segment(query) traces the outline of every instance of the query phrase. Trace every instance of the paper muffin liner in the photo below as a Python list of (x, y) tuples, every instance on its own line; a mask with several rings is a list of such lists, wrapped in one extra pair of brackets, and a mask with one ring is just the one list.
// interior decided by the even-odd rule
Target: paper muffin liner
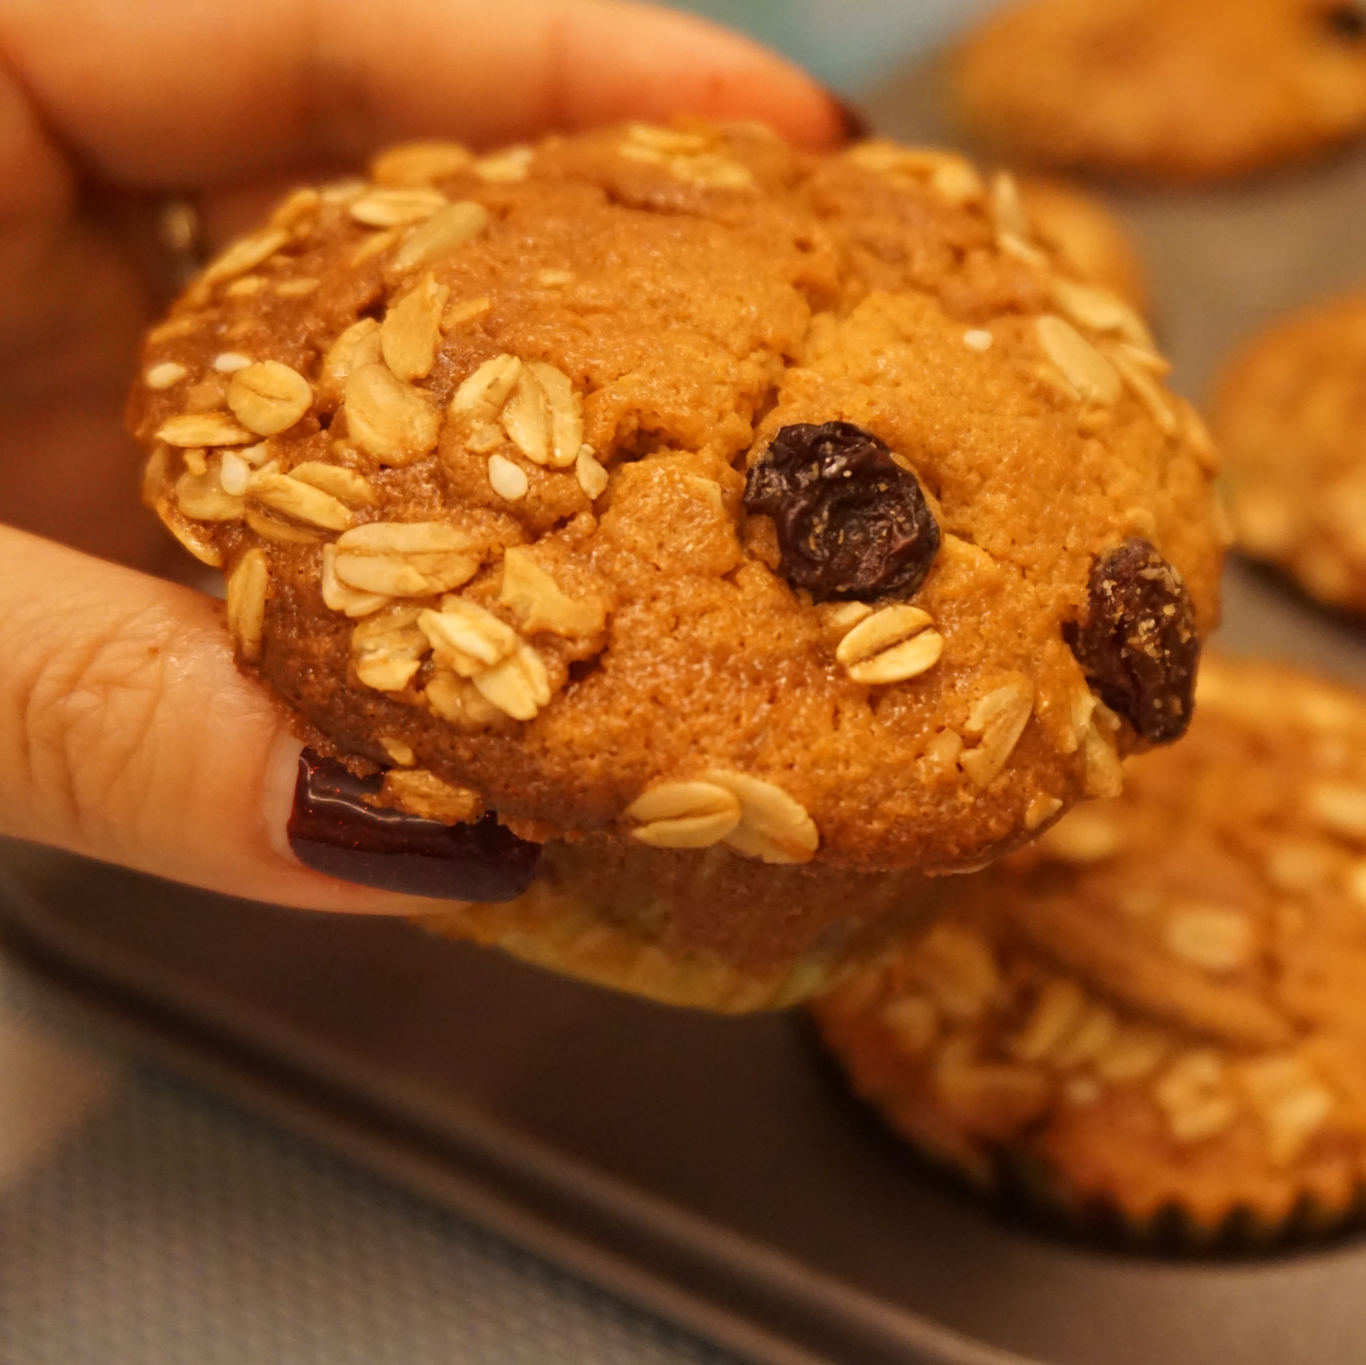
[(1026, 1150), (1004, 1148), (997, 1153), (994, 1164), (998, 1180), (991, 1197), (1003, 1206), (1053, 1231), (1114, 1248), (1159, 1255), (1242, 1256), (1283, 1253), (1366, 1228), (1366, 1180), (1358, 1182), (1342, 1205), (1328, 1205), (1310, 1191), (1303, 1192), (1288, 1213), (1277, 1217), (1248, 1204), (1233, 1205), (1215, 1220), (1203, 1220), (1174, 1200), (1141, 1218), (1115, 1200), (1078, 1191), (1062, 1173)]
[(728, 1013), (784, 1009), (834, 988), (849, 972), (892, 950), (903, 935), (927, 924), (942, 896), (943, 881), (914, 871), (863, 873), (814, 865), (771, 866), (720, 848), (687, 852), (625, 846), (618, 841), (591, 840), (547, 845), (536, 881), (524, 895), (506, 903), (462, 905), (415, 921), (436, 934), (498, 947), (525, 961), (663, 1003)]

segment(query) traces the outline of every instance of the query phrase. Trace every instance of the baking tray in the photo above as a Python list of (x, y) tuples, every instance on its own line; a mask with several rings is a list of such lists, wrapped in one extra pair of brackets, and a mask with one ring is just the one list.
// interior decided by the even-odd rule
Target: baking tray
[[(782, 1015), (730, 1020), (663, 1008), (547, 975), (489, 952), (436, 940), (403, 923), (325, 917), (224, 899), (21, 845), (0, 845), (0, 934), (12, 954), (74, 1007), (131, 1036), (141, 1048), (578, 1273), (765, 1365), (1353, 1365), (1366, 1360), (1366, 1243), (1357, 1240), (1262, 1260), (1186, 1263), (1141, 1259), (1071, 1244), (992, 1216), (920, 1166), (843, 1095), (797, 1020)], [(1108, 192), (1153, 265), (1154, 304), (1180, 389), (1200, 396), (1219, 357), (1268, 316), (1366, 277), (1366, 158), (1356, 156), (1250, 184), (1170, 198)], [(1366, 687), (1366, 634), (1340, 618), (1312, 609), (1274, 577), (1234, 564), (1227, 583), (1224, 649), (1291, 659)], [(871, 103), (879, 128), (910, 139), (939, 134), (937, 72), (920, 68), (889, 84)]]

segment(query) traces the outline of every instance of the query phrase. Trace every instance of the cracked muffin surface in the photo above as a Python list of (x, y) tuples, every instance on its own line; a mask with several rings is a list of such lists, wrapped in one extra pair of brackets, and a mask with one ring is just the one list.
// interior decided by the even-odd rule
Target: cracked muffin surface
[(1016, 1186), (1081, 1219), (1099, 1215), (1146, 1237), (1185, 1232), (1197, 1239), (1314, 1230), (1359, 1215), (1366, 1184), (1366, 1011), (1366, 843), (1366, 707), (1359, 696), (1289, 668), (1212, 658), (1202, 668), (1197, 719), (1182, 744), (1133, 759), (1123, 797), (1077, 809), (1037, 841), (979, 876), (956, 883), (940, 924), (909, 942), (890, 965), (857, 976), (813, 1007), (829, 1045), (847, 1069), (852, 1085), (917, 1146), (985, 1187)]
[[(1034, 231), (1009, 176), (987, 183), (961, 157), (870, 142), (833, 156), (797, 152), (760, 128), (623, 126), (478, 158), (451, 144), (406, 145), (378, 157), (368, 178), (300, 190), (207, 268), (148, 340), (129, 420), (150, 451), (144, 493), (183, 545), (228, 575), (228, 616), (242, 663), (279, 693), (314, 749), (384, 778), (382, 800), (454, 823), (493, 812), (519, 836), (572, 853), (575, 843), (687, 857), (715, 849), (758, 864), (817, 864), (854, 873), (959, 871), (1010, 847), (1084, 796), (1117, 789), (1121, 754), (1184, 728), (1200, 637), (1214, 624), (1220, 550), (1211, 523), (1212, 446), (1192, 409), (1162, 385), (1166, 367), (1134, 309), (1074, 273)], [(1120, 560), (1158, 588), (1136, 594), (1105, 575)]]

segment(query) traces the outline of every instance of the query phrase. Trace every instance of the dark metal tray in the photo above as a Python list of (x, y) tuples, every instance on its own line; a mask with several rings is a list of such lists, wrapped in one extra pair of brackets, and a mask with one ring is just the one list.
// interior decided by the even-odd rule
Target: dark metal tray
[(403, 923), (325, 917), (235, 902), (14, 844), (0, 848), (0, 934), (18, 960), (167, 1062), (577, 1272), (766, 1365), (1047, 1362), (1051, 1365), (1341, 1365), (1366, 1359), (1366, 1245), (1261, 1262), (1179, 1265), (1098, 1253), (1003, 1224), (925, 1172), (845, 1097), (792, 1017), (725, 1019), (659, 1007), (546, 975), (489, 952), (435, 940)]
[[(1126, 1257), (1066, 1244), (998, 1220), (929, 1176), (846, 1099), (792, 1018), (721, 1019), (654, 1006), (545, 975), (491, 953), (433, 940), (405, 924), (315, 916), (222, 899), (18, 845), (0, 846), (0, 935), (13, 954), (65, 994), (167, 1060), (571, 1269), (766, 1365), (989, 1365), (1355, 1365), (1366, 1360), (1366, 1242), (1258, 1261), (1184, 1264)], [(1110, 194), (1153, 263), (1156, 311), (1183, 390), (1200, 395), (1218, 358), (1266, 316), (1366, 277), (1366, 160), (1356, 158), (1250, 185), (1171, 198)], [(1225, 649), (1288, 658), (1366, 685), (1366, 634), (1305, 604), (1279, 582), (1236, 565), (1228, 581)], [(937, 134), (934, 73), (891, 83), (873, 105), (880, 127), (900, 136)]]

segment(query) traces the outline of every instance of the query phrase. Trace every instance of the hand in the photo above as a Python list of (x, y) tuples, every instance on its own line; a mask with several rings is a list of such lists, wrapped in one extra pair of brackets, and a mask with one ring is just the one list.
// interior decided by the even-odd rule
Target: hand
[(188, 0), (172, 5), (75, 0), (10, 0), (0, 18), (0, 518), (104, 557), (105, 561), (0, 525), (0, 831), (236, 895), (330, 910), (412, 912), (427, 904), (350, 886), (302, 868), (282, 844), (298, 746), (266, 693), (237, 673), (218, 606), (203, 596), (112, 563), (153, 566), (166, 540), (136, 496), (138, 459), (120, 420), (142, 333), (167, 303), (148, 244), (153, 206), (172, 192), (196, 194), (213, 251), (251, 208), (293, 179), (353, 166), (386, 141), (444, 134), (480, 147), (630, 116), (662, 120), (677, 112), (764, 120), (796, 143), (830, 146), (843, 132), (840, 108), (808, 78), (745, 40), (678, 13), (610, 0), (416, 0), (395, 7), (372, 0)]

